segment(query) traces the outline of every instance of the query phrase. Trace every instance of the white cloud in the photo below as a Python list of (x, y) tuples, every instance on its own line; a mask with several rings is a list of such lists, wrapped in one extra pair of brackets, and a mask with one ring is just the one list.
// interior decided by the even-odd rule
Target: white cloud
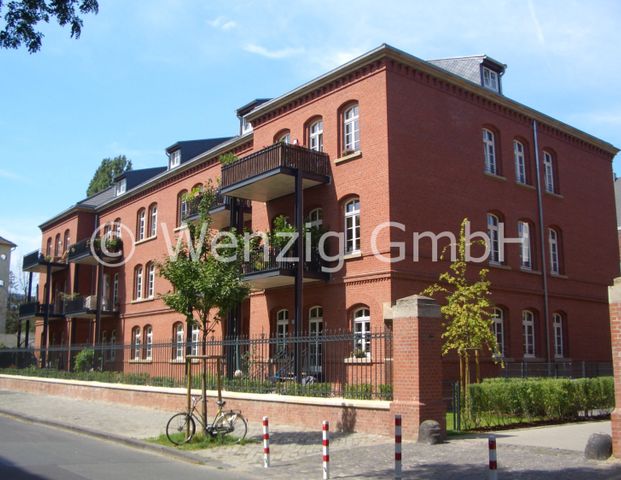
[(20, 175), (10, 171), (2, 169), (0, 169), (0, 178), (6, 179), (9, 180), (20, 181), (20, 182), (25, 180), (25, 178)]
[(274, 50), (270, 50), (264, 47), (252, 43), (244, 46), (243, 49), (248, 52), (260, 55), (261, 56), (272, 59), (281, 59), (290, 57), (302, 54), (305, 50), (301, 48), (295, 48), (287, 47), (282, 49)]
[(226, 18), (221, 16), (209, 21), (208, 20), (208, 24), (213, 27), (221, 30), (226, 31), (230, 30), (236, 27), (237, 23), (235, 21), (226, 19)]

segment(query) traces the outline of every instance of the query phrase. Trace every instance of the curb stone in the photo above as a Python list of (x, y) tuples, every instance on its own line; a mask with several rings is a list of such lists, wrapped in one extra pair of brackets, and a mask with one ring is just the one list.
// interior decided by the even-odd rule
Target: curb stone
[(218, 469), (229, 469), (232, 467), (217, 460), (210, 460), (200, 456), (187, 452), (180, 451), (173, 448), (161, 445), (153, 444), (140, 440), (102, 432), (87, 428), (69, 425), (63, 423), (22, 414), (0, 408), (0, 414), (23, 422), (39, 424), (46, 426), (84, 435), (116, 443), (120, 443), (137, 449), (149, 451), (165, 456), (189, 463), (200, 465), (208, 465)]

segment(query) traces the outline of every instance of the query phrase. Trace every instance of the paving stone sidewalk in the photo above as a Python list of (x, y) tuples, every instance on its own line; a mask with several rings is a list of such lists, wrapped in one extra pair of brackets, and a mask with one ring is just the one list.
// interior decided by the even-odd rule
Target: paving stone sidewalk
[[(171, 412), (112, 404), (106, 402), (77, 400), (65, 397), (47, 396), (0, 390), (0, 410), (44, 420), (49, 420), (111, 434), (137, 439), (152, 437), (162, 434)], [(321, 478), (321, 436), (319, 428), (315, 431), (277, 424), (271, 418), (271, 432), (272, 468), (262, 469), (262, 452), (260, 443), (226, 447), (195, 452), (205, 458), (259, 478), (282, 479), (308, 479)], [(582, 480), (621, 479), (621, 461), (599, 462), (586, 461), (579, 452), (540, 447), (503, 444), (499, 442), (499, 479), (545, 479)], [(487, 478), (487, 446), (484, 438), (452, 439), (445, 444), (436, 446), (419, 445), (412, 442), (404, 442), (403, 465), (405, 479), (479, 480)], [(389, 437), (362, 434), (358, 433), (349, 435), (334, 433), (331, 438), (331, 478), (392, 479), (393, 445)], [(259, 438), (261, 432), (259, 422), (249, 422), (249, 436)]]

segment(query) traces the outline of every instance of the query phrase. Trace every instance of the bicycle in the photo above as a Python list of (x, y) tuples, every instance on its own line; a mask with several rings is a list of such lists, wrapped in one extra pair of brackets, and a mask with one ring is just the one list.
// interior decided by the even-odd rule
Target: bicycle
[[(211, 424), (206, 424), (198, 412), (198, 405), (202, 400), (203, 396), (193, 396), (192, 404), (190, 412), (181, 412), (174, 415), (170, 418), (166, 426), (166, 435), (169, 441), (176, 445), (181, 445), (191, 441), (196, 431), (196, 422), (200, 424), (204, 432), (212, 437), (229, 434), (235, 432), (238, 437), (238, 443), (242, 441), (246, 436), (247, 432), (247, 421), (242, 415), (240, 411), (231, 410), (224, 412), (225, 401), (216, 401), (218, 409)], [(174, 434), (185, 432), (185, 435), (180, 441)]]

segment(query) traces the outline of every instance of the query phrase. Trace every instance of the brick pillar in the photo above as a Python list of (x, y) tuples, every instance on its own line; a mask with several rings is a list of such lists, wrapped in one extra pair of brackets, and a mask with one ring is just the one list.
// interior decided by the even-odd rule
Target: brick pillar
[(612, 432), (613, 442), (613, 455), (618, 458), (621, 458), (621, 277), (615, 279), (613, 286), (609, 287), (609, 303), (610, 315), (611, 335), (612, 353), (614, 373), (615, 395), (615, 408), (611, 415)]
[(442, 397), (442, 375), (441, 338), (442, 329), (441, 322), (440, 307), (432, 298), (414, 295), (397, 300), (391, 311), (393, 322), (393, 398), (390, 411), (394, 414), (401, 414), (403, 418), (403, 434), (405, 438), (412, 440), (417, 438), (419, 426), (424, 420), (437, 420), (445, 432), (445, 407)]

